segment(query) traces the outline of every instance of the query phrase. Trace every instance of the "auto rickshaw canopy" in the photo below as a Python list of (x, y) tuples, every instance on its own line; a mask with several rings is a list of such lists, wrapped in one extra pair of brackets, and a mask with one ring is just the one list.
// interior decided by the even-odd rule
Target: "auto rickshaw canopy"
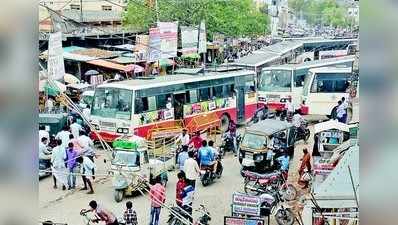
[(274, 119), (266, 119), (261, 121), (260, 121), (252, 125), (246, 129), (247, 132), (258, 133), (263, 134), (267, 136), (274, 134), (292, 127), (293, 125), (290, 123), (286, 121), (282, 121)]
[(346, 132), (349, 132), (350, 128), (350, 126), (346, 124), (338, 122), (337, 120), (328, 120), (328, 121), (320, 123), (315, 124), (314, 126), (314, 130), (315, 134), (318, 133), (328, 130), (334, 129), (339, 130)]

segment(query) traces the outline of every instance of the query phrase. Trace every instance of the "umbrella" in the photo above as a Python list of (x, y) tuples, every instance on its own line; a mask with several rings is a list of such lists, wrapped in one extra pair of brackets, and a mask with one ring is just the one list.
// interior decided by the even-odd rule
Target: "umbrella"
[(169, 59), (161, 59), (153, 65), (158, 68), (160, 63), (160, 67), (163, 67), (168, 66), (175, 65), (175, 62), (173, 60)]
[(89, 70), (83, 74), (86, 76), (97, 75), (100, 73), (98, 71), (94, 70)]
[(75, 84), (80, 83), (80, 80), (76, 77), (73, 75), (66, 73), (65, 73), (64, 77), (64, 81), (67, 83), (71, 84)]
[(144, 70), (144, 68), (138, 65), (134, 64), (130, 64), (126, 66), (125, 67), (124, 71), (126, 72), (130, 72), (134, 71), (134, 73), (136, 73), (143, 72)]

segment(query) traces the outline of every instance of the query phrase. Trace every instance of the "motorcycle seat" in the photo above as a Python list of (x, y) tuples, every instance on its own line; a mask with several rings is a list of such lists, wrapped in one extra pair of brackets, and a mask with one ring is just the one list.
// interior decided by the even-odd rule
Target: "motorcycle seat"
[(256, 178), (260, 178), (262, 179), (267, 178), (271, 178), (271, 177), (279, 175), (279, 173), (277, 172), (270, 173), (264, 174), (262, 174), (254, 172), (249, 171), (245, 171), (245, 176)]
[(203, 165), (201, 165), (200, 168), (202, 170), (212, 170), (213, 168), (213, 166)]

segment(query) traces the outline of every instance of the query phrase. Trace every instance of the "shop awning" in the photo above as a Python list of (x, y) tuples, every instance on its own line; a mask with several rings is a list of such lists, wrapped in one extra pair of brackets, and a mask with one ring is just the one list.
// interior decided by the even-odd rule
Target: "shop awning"
[(125, 66), (120, 64), (114, 63), (104, 60), (100, 59), (96, 59), (96, 60), (87, 61), (88, 64), (90, 64), (106, 68), (111, 69), (122, 71), (124, 71), (125, 67)]
[(137, 73), (144, 72), (144, 68), (138, 65), (132, 64), (128, 64), (130, 65), (125, 66), (124, 71), (126, 72), (130, 72), (134, 71), (134, 73)]
[(159, 61), (155, 62), (155, 67), (159, 67), (159, 63), (160, 65), (160, 67), (164, 67), (171, 66), (176, 64), (173, 60), (169, 59), (160, 59)]

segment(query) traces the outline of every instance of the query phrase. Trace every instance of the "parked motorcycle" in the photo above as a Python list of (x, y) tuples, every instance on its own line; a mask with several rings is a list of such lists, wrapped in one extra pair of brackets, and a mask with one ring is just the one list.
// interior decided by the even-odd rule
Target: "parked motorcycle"
[[(179, 207), (172, 207), (173, 214), (172, 212), (171, 214), (170, 212), (168, 222), (167, 220), (168, 225), (182, 225), (187, 224), (182, 221), (174, 214), (176, 214), (188, 220), (189, 220), (190, 215), (189, 215)], [(200, 208), (194, 211), (200, 212), (202, 214), (201, 215), (198, 219), (198, 220), (193, 222), (193, 225), (209, 225), (209, 220), (210, 222), (211, 218), (210, 214), (204, 205), (200, 205)]]
[(301, 126), (301, 130), (296, 128), (295, 137), (295, 142), (300, 141), (298, 140), (303, 140), (306, 144), (310, 136), (310, 131), (308, 127), (308, 122), (306, 121), (304, 121)]
[(297, 191), (295, 187), (291, 184), (287, 184), (287, 174), (280, 171), (276, 171), (272, 173), (265, 174), (261, 174), (249, 171), (243, 171), (244, 177), (245, 177), (244, 184), (244, 189), (245, 193), (250, 194), (259, 195), (264, 193), (268, 193), (281, 192), (284, 199), (290, 201), (296, 199)]
[(292, 209), (287, 207), (284, 200), (283, 195), (278, 191), (270, 193), (264, 193), (259, 196), (260, 198), (261, 204), (260, 215), (263, 216), (274, 215), (276, 221), (278, 225), (291, 225), (294, 223), (295, 219)]
[[(234, 142), (233, 137), (232, 137), (227, 133), (225, 133), (222, 137), (222, 143), (220, 146), (220, 154), (223, 156), (225, 156), (226, 152), (234, 152), (234, 147), (235, 149)], [(242, 138), (240, 134), (237, 134), (236, 141), (236, 145), (238, 149), (240, 143)]]
[(216, 178), (220, 179), (223, 171), (223, 167), (221, 161), (221, 156), (217, 156), (217, 168), (215, 174), (213, 171), (213, 167), (211, 166), (201, 166), (200, 171), (200, 178), (203, 186), (207, 186), (213, 182)]

